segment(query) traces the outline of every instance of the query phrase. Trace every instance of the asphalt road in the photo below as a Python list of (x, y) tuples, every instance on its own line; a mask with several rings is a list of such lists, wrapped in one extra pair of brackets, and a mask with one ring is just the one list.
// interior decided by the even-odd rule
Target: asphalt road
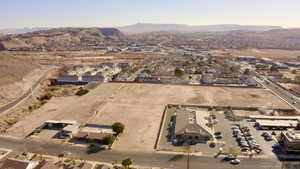
[[(271, 81), (269, 80), (259, 80), (260, 83), (264, 85), (267, 89), (271, 90), (278, 95), (284, 100), (290, 104), (292, 106), (299, 111), (300, 109), (300, 102), (298, 98), (288, 91), (282, 88)], [(293, 103), (296, 102), (296, 104)]]
[(0, 108), (0, 113), (4, 112), (8, 110), (16, 105), (22, 101), (29, 96), (34, 89), (38, 86), (40, 82), (46, 78), (49, 72), (45, 72), (32, 86), (31, 88), (30, 88), (24, 93), (16, 99), (13, 101), (1, 107)]
[[(0, 147), (5, 148), (12, 149), (18, 151), (23, 151), (25, 150), (30, 152), (37, 153), (46, 154), (55, 156), (63, 152), (70, 152), (71, 156), (85, 159), (95, 161), (106, 162), (111, 163), (118, 160), (119, 164), (121, 160), (127, 157), (131, 157), (133, 160), (135, 165), (147, 166), (156, 167), (162, 167), (169, 168), (182, 169), (186, 168), (187, 160), (186, 155), (167, 154), (157, 153), (134, 153), (120, 152), (112, 150), (104, 151), (92, 154), (86, 154), (86, 148), (81, 147), (62, 144), (48, 143), (41, 142), (30, 140), (24, 141), (12, 138), (0, 137)], [(234, 168), (251, 169), (255, 168), (256, 169), (277, 169), (281, 168), (281, 163), (275, 159), (263, 159), (259, 158), (251, 159), (242, 159), (240, 165), (235, 166), (223, 161), (221, 157), (217, 158), (211, 157), (191, 156), (190, 161), (190, 169), (229, 169)]]

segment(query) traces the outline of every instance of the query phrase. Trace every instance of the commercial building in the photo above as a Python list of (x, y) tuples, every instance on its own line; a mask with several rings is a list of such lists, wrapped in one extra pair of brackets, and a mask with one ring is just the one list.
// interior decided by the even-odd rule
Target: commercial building
[(184, 110), (176, 114), (175, 123), (175, 134), (176, 138), (185, 140), (202, 141), (206, 141), (212, 138), (213, 137), (212, 133), (213, 133), (211, 128), (207, 126), (209, 122), (206, 118), (208, 117), (208, 112), (202, 111), (198, 111)]
[(299, 123), (300, 122), (293, 120), (256, 120), (255, 126), (259, 129), (280, 129), (297, 128)]
[(283, 146), (284, 151), (288, 153), (299, 153), (300, 151), (300, 131), (291, 130), (287, 130), (289, 131), (283, 132), (281, 133)]
[(107, 126), (91, 124), (88, 124), (83, 127), (80, 127), (76, 129), (72, 129), (70, 130), (74, 132), (71, 134), (71, 138), (82, 139), (97, 141), (103, 141), (103, 140), (106, 136), (113, 135), (114, 133), (111, 126)]

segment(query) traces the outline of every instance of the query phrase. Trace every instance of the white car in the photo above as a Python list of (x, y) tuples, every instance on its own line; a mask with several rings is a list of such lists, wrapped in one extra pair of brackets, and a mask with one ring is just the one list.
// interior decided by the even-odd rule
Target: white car
[(240, 160), (238, 159), (234, 159), (230, 161), (231, 164), (236, 165), (240, 164)]

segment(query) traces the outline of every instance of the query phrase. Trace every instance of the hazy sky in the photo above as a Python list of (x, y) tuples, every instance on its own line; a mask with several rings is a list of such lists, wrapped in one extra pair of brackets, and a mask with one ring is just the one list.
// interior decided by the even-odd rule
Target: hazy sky
[(300, 27), (300, 0), (0, 0), (0, 28), (27, 27), (54, 27), (77, 26), (116, 26), (134, 24), (138, 22), (147, 23), (172, 23), (197, 25), (220, 24), (272, 25), (277, 25), (287, 27)]

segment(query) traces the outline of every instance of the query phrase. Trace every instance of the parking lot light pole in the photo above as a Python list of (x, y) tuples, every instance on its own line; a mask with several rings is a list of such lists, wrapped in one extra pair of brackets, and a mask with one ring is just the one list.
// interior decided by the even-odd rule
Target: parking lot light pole
[[(188, 139), (185, 143), (186, 148), (187, 152), (187, 169), (189, 169), (190, 154), (190, 142)], [(184, 134), (185, 138), (187, 138), (187, 134), (185, 130)]]

